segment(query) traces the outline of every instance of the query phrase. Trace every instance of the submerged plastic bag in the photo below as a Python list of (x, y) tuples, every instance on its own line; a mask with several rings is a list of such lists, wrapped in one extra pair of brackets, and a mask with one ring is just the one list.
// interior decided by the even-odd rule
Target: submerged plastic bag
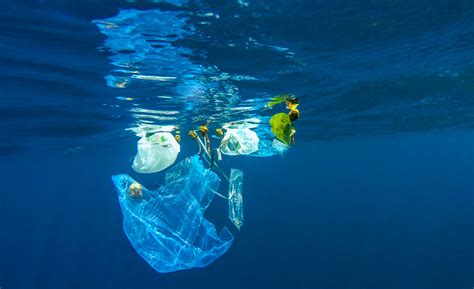
[(294, 132), (294, 129), (292, 123), (288, 114), (284, 113), (280, 113), (273, 115), (270, 119), (270, 121), (271, 129), (275, 136), (282, 142), (287, 145), (289, 145), (291, 141), (291, 136)]
[[(252, 156), (259, 157), (267, 157), (277, 155), (283, 155), (289, 148), (289, 146), (280, 141), (276, 139), (274, 134), (271, 130), (271, 127), (268, 125), (260, 125), (255, 131), (260, 139), (258, 152), (252, 154)], [(261, 118), (266, 120), (265, 124), (269, 122), (269, 117), (267, 118)]]
[(133, 162), (132, 168), (139, 173), (153, 173), (161, 171), (165, 169), (174, 163), (180, 150), (180, 146), (170, 132), (159, 132), (149, 136), (144, 136), (137, 142), (137, 153)]
[(197, 156), (181, 161), (168, 172), (165, 179), (165, 184), (153, 191), (143, 188), (128, 175), (117, 175), (112, 177), (118, 193), (120, 204), (124, 218), (123, 223), (123, 228), (132, 245), (140, 256), (157, 271), (163, 273), (199, 267), (205, 267), (214, 261), (227, 251), (233, 242), (233, 236), (225, 227), (218, 236), (214, 225), (203, 217), (203, 213), (211, 201), (214, 194), (211, 190), (217, 190), (220, 180), (214, 172), (206, 169)]
[(246, 155), (251, 154), (258, 151), (259, 145), (259, 139), (256, 133), (248, 128), (239, 128), (235, 129), (228, 128), (221, 142), (220, 149), (223, 154), (230, 155)]
[[(232, 130), (249, 129), (257, 135), (258, 141), (258, 147), (256, 151), (253, 147), (254, 151), (247, 155), (254, 157), (268, 157), (276, 155), (282, 155), (288, 150), (289, 146), (275, 139), (275, 134), (273, 133), (269, 124), (270, 117), (261, 117), (257, 118), (252, 118), (235, 121), (223, 124), (222, 127), (228, 130)], [(224, 148), (222, 143), (220, 149)], [(218, 154), (223, 151), (218, 150)], [(233, 147), (231, 146), (227, 145), (227, 147)]]
[(238, 169), (231, 169), (229, 180), (229, 194), (228, 198), (229, 208), (229, 218), (236, 227), (240, 229), (243, 224), (244, 219), (243, 210), (243, 198), (242, 194), (243, 176), (243, 172)]
[(289, 148), (289, 146), (280, 141), (276, 139), (273, 139), (272, 144), (272, 149), (277, 152), (281, 155), (285, 153)]

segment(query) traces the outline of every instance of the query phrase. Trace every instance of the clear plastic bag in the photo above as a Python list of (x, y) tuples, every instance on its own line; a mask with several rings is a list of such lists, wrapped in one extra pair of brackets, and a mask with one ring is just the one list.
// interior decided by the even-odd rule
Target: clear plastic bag
[(167, 172), (164, 185), (155, 190), (147, 190), (127, 175), (115, 175), (112, 179), (116, 187), (124, 219), (123, 228), (129, 240), (139, 255), (151, 266), (157, 271), (163, 273), (199, 267), (205, 267), (214, 261), (227, 251), (232, 244), (233, 236), (225, 226), (219, 235), (214, 225), (204, 218), (204, 213), (220, 184), (220, 179), (215, 173), (205, 168), (197, 155), (183, 160)]
[[(269, 123), (270, 117), (262, 117), (260, 118), (253, 118), (225, 123), (221, 126), (227, 130), (236, 130), (249, 129), (257, 135), (258, 140), (258, 148), (252, 147), (253, 152), (247, 155), (255, 157), (268, 157), (276, 155), (283, 155), (288, 150), (289, 146), (280, 141), (276, 140)], [(235, 133), (232, 133), (232, 138), (228, 141), (227, 145), (223, 144), (222, 143), (219, 151), (223, 153), (222, 149), (227, 150), (227, 155), (240, 155), (239, 150), (234, 148), (239, 147), (240, 143), (235, 137)], [(253, 136), (251, 139), (255, 139)]]
[(228, 128), (221, 142), (220, 149), (223, 154), (230, 155), (248, 155), (257, 152), (259, 148), (259, 139), (256, 133), (248, 128), (240, 128), (234, 129)]
[(229, 218), (234, 225), (240, 230), (240, 229), (243, 224), (244, 219), (243, 208), (243, 197), (242, 193), (243, 179), (243, 172), (238, 169), (231, 169), (229, 180), (229, 194), (228, 198), (229, 208)]
[(137, 153), (134, 159), (132, 167), (137, 173), (153, 173), (161, 171), (172, 165), (176, 160), (177, 156), (180, 151), (180, 146), (170, 132), (159, 132), (149, 136), (144, 136), (137, 142)]

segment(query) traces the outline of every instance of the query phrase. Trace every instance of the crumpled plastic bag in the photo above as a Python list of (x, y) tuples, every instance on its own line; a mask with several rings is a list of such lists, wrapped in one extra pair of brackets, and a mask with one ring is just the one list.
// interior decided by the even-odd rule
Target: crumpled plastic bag
[(238, 169), (231, 169), (229, 180), (229, 193), (228, 197), (229, 211), (228, 216), (232, 223), (240, 230), (243, 224), (244, 219), (243, 204), (242, 185), (243, 187), (243, 172)]
[(289, 145), (291, 141), (291, 135), (294, 134), (294, 128), (290, 119), (289, 115), (285, 113), (279, 113), (277, 114), (276, 114), (271, 117), (269, 122), (271, 126), (271, 129), (274, 134), (277, 138), (279, 140), (284, 143), (284, 144)]
[[(111, 176), (117, 190), (123, 215), (123, 228), (133, 247), (144, 260), (157, 271), (162, 273), (207, 266), (226, 252), (232, 244), (233, 236), (225, 226), (218, 236), (214, 225), (204, 218), (203, 214), (214, 196), (213, 190), (217, 191), (220, 181), (219, 177), (213, 172), (204, 167), (197, 155), (183, 160), (174, 166), (166, 175), (164, 185), (153, 191), (141, 187), (128, 175)], [(140, 193), (135, 192), (137, 187), (141, 189)], [(133, 193), (129, 190), (133, 189)]]
[(221, 142), (220, 149), (223, 154), (235, 156), (236, 155), (248, 155), (258, 151), (259, 147), (259, 138), (256, 133), (248, 128), (228, 128)]
[[(251, 131), (256, 133), (258, 140), (258, 149), (247, 155), (254, 157), (268, 157), (276, 155), (282, 155), (288, 150), (289, 146), (280, 141), (275, 138), (275, 134), (273, 133), (269, 124), (270, 117), (262, 117), (258, 118), (252, 118), (235, 121), (223, 124), (222, 127), (227, 130), (232, 129), (251, 129)], [(256, 148), (254, 146), (253, 150)]]
[(137, 142), (137, 153), (134, 159), (132, 167), (137, 173), (153, 173), (161, 171), (172, 165), (176, 160), (177, 156), (180, 151), (180, 146), (170, 132), (159, 132), (149, 136), (144, 136)]

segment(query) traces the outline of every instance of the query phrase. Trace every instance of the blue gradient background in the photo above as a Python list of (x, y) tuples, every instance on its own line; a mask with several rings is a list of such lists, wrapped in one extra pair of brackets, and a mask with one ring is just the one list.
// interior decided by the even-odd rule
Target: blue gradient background
[[(0, 14), (0, 140), (0, 285), (1, 289), (36, 288), (252, 288), (403, 289), (419, 288), (442, 289), (471, 289), (474, 285), (474, 125), (473, 52), (474, 2), (466, 1), (316, 1), (271, 1), (271, 8), (263, 14), (262, 1), (251, 1), (248, 9), (235, 2), (198, 1), (187, 10), (219, 13), (223, 22), (202, 29), (213, 40), (207, 43), (189, 40), (182, 44), (206, 51), (206, 63), (234, 73), (263, 75), (261, 83), (237, 83), (244, 95), (270, 95), (292, 90), (300, 96), (302, 118), (296, 123), (298, 144), (283, 157), (261, 158), (226, 158), (222, 165), (226, 170), (236, 166), (244, 171), (245, 224), (240, 232), (234, 230), (235, 240), (230, 250), (208, 268), (159, 275), (136, 254), (122, 230), (120, 208), (110, 175), (127, 172), (152, 188), (159, 186), (164, 175), (138, 175), (130, 168), (137, 138), (125, 130), (133, 118), (124, 111), (114, 110), (116, 90), (106, 86), (104, 78), (113, 68), (108, 59), (110, 52), (97, 50), (105, 38), (91, 20), (114, 16), (119, 8), (180, 10), (175, 6), (148, 2), (130, 3), (123, 1), (2, 1), (3, 10)], [(264, 40), (285, 44), (295, 50), (306, 66), (296, 71), (290, 69), (286, 58), (259, 50), (244, 49), (239, 40), (258, 35)], [(231, 225), (227, 218), (227, 204), (217, 197), (205, 215), (219, 227)], [(183, 134), (181, 158), (196, 153), (196, 145)], [(406, 50), (417, 36), (431, 48)], [(236, 48), (226, 48), (220, 45), (230, 39), (238, 44)], [(375, 19), (383, 26), (367, 26), (367, 19)], [(241, 13), (239, 20), (232, 13)]]

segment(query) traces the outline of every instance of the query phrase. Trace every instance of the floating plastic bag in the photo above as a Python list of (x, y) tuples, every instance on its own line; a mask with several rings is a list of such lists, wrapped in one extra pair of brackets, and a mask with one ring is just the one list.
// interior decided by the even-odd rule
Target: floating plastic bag
[(161, 171), (165, 169), (174, 163), (180, 150), (180, 146), (176, 141), (172, 134), (168, 132), (159, 132), (149, 136), (145, 136), (140, 139), (137, 144), (137, 154), (135, 157), (132, 167), (137, 173), (153, 173)]
[(288, 114), (284, 113), (280, 113), (273, 115), (270, 119), (270, 121), (271, 129), (275, 136), (282, 142), (287, 145), (289, 145), (291, 140), (291, 136), (293, 132), (292, 130), (293, 130), (292, 124)]
[(231, 169), (229, 180), (229, 195), (228, 199), (229, 207), (229, 218), (234, 225), (239, 229), (240, 229), (243, 224), (244, 219), (243, 210), (243, 198), (242, 194), (243, 176), (243, 172), (238, 169)]
[(280, 141), (276, 139), (273, 139), (272, 144), (272, 149), (276, 151), (280, 154), (282, 155), (283, 154), (289, 149), (289, 146)]
[[(247, 155), (255, 157), (268, 157), (276, 155), (282, 155), (288, 150), (289, 146), (275, 139), (275, 134), (273, 133), (269, 124), (270, 117), (262, 117), (258, 118), (252, 118), (246, 119), (225, 123), (221, 126), (228, 130), (247, 129), (251, 129), (251, 131), (256, 133), (257, 137), (259, 140), (258, 145), (258, 149)], [(221, 149), (225, 146), (221, 145)], [(218, 152), (222, 152), (220, 149)]]
[(265, 123), (268, 125), (261, 125), (257, 128), (255, 130), (260, 140), (259, 145), (259, 150), (251, 155), (257, 157), (268, 157), (276, 155), (283, 155), (289, 148), (289, 146), (276, 139), (274, 134), (271, 130), (270, 124), (268, 126), (269, 117), (261, 119), (266, 119)]
[(211, 201), (214, 194), (211, 190), (217, 190), (220, 182), (218, 176), (212, 171), (205, 169), (198, 157), (194, 156), (181, 161), (168, 172), (165, 179), (165, 184), (153, 191), (144, 188), (127, 175), (117, 175), (112, 177), (117, 190), (124, 219), (123, 228), (127, 236), (137, 253), (151, 266), (157, 271), (162, 273), (207, 266), (226, 252), (233, 243), (233, 235), (225, 227), (218, 236), (214, 225), (204, 218), (203, 213)]
[(259, 139), (256, 133), (248, 128), (244, 128), (232, 129), (228, 128), (221, 142), (220, 149), (223, 154), (230, 155), (246, 155), (251, 154), (258, 151), (259, 143)]

